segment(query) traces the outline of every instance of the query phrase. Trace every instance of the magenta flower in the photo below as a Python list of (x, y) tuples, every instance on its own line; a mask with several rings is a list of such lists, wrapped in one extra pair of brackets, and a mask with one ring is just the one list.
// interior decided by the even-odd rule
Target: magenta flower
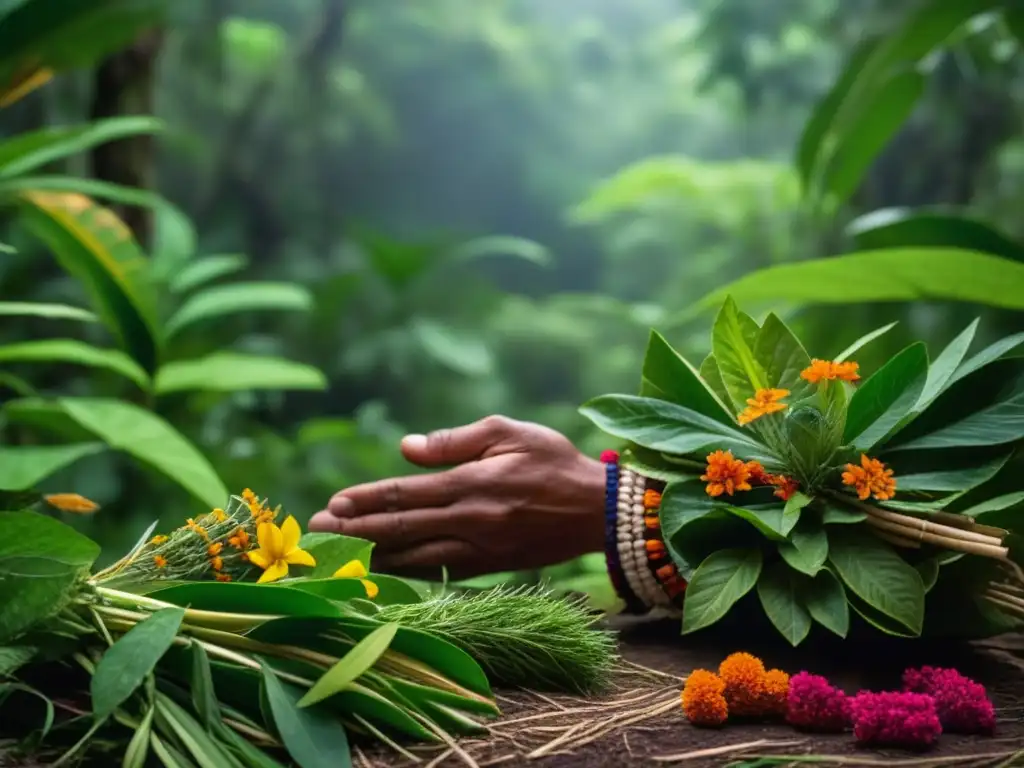
[(934, 745), (942, 731), (934, 699), (927, 694), (910, 692), (893, 692), (875, 693), (864, 691), (851, 698), (850, 706), (856, 740), (861, 744), (875, 746), (895, 746), (920, 749)]
[(841, 689), (831, 686), (824, 677), (802, 671), (790, 679), (787, 706), (787, 720), (791, 725), (805, 730), (821, 732), (842, 732), (849, 723), (850, 717), (848, 697)]
[(908, 669), (904, 672), (903, 681), (905, 690), (931, 695), (935, 701), (936, 711), (943, 728), (946, 732), (966, 734), (992, 734), (995, 728), (995, 709), (983, 686), (955, 670), (924, 666), (919, 669)]

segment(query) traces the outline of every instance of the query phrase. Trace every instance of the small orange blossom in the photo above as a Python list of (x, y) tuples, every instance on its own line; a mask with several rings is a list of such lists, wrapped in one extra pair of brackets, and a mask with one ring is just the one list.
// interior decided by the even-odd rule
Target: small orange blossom
[(718, 497), (724, 493), (731, 496), (738, 491), (748, 491), (752, 489), (749, 482), (750, 472), (746, 463), (733, 457), (731, 451), (718, 450), (707, 456), (707, 467), (705, 473), (699, 478), (707, 483), (706, 492), (709, 496)]
[(888, 500), (894, 497), (896, 490), (896, 480), (893, 476), (893, 470), (877, 459), (869, 458), (866, 454), (862, 454), (860, 467), (849, 462), (842, 476), (842, 481), (845, 485), (852, 486), (856, 491), (859, 499), (864, 500), (871, 496), (878, 500)]
[(784, 410), (788, 406), (780, 401), (789, 395), (791, 391), (784, 389), (768, 388), (757, 390), (753, 398), (746, 399), (747, 407), (739, 414), (738, 419), (739, 424), (744, 425), (748, 424), (756, 419), (768, 414)]

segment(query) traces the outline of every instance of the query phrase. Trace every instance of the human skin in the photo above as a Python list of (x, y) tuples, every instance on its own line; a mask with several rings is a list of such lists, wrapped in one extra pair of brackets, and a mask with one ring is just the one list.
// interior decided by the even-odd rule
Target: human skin
[(344, 534), (374, 541), (374, 570), (427, 579), (439, 579), (445, 566), (451, 578), (462, 579), (500, 571), (540, 568), (603, 549), (605, 473), (601, 463), (580, 453), (566, 437), (547, 427), (491, 415), (470, 425), (405, 437), (400, 445), (404, 457), (414, 465), (443, 471), (393, 478), (354, 486), (337, 492), (309, 524), (309, 530)]

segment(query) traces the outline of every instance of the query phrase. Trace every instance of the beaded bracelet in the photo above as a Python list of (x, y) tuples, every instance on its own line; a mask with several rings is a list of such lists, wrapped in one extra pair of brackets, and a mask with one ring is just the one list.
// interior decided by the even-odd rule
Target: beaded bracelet
[(644, 613), (646, 608), (642, 601), (638, 598), (625, 574), (619, 546), (618, 512), (620, 495), (618, 453), (614, 451), (604, 451), (601, 455), (601, 460), (606, 466), (605, 521), (606, 560), (609, 574), (615, 591), (626, 604), (626, 612), (638, 614)]
[(648, 480), (648, 485), (643, 497), (645, 532), (645, 545), (648, 567), (672, 606), (680, 607), (687, 584), (680, 574), (668, 551), (663, 538), (660, 522), (660, 509), (664, 484), (656, 481)]

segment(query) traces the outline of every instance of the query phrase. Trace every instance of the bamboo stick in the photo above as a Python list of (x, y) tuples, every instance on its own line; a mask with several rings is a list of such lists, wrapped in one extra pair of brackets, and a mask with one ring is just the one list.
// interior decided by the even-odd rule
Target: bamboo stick
[(998, 547), (1002, 545), (1002, 541), (995, 537), (964, 530), (947, 525), (935, 523), (911, 516), (905, 515), (874, 507), (870, 505), (864, 505), (863, 509), (868, 514), (882, 520), (942, 536), (946, 538), (950, 538)]
[(904, 548), (919, 549), (921, 546), (920, 542), (911, 539), (877, 527), (876, 535), (886, 541), (896, 546)]
[(911, 527), (877, 517), (869, 516), (866, 522), (872, 526), (917, 541), (930, 544), (952, 550), (1003, 560), (1008, 556), (1009, 552), (1008, 548), (996, 545), (955, 538), (918, 527)]

